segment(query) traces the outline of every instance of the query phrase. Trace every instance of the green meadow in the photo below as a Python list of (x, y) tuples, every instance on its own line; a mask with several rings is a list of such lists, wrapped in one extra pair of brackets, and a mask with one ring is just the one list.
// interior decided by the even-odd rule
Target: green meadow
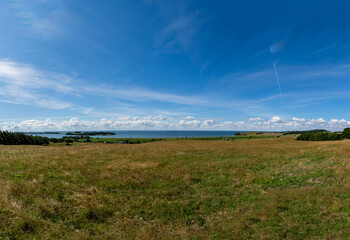
[[(253, 139), (270, 138), (283, 135), (280, 133), (276, 133), (271, 135), (263, 134), (258, 134), (255, 132), (249, 132), (243, 135), (239, 135), (232, 137), (195, 137), (173, 138), (117, 138), (119, 137), (114, 138), (110, 138), (98, 137), (89, 138), (90, 141), (96, 143), (132, 143), (130, 144), (146, 143), (156, 141), (164, 141), (185, 140), (209, 140), (213, 141), (214, 140), (235, 141)], [(86, 142), (87, 138), (80, 138), (73, 141), (83, 142)]]
[(265, 136), (239, 136), (231, 141), (182, 139), (162, 140), (138, 144), (73, 143), (69, 147), (64, 143), (58, 143), (47, 146), (0, 146), (0, 239), (350, 239), (350, 140), (315, 142), (296, 141), (294, 136)]

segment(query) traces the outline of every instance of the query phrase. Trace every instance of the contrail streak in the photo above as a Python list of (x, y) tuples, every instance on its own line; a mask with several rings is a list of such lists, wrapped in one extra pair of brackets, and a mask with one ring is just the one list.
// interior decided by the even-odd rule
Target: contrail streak
[(276, 68), (276, 66), (275, 61), (273, 64), (274, 70), (276, 77), (277, 82), (279, 89), (279, 90), (281, 96), (281, 89), (279, 79)]

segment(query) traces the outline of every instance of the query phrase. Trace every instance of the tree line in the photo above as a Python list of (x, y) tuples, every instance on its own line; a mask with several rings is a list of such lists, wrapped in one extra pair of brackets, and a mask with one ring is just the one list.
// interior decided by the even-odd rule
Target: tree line
[(345, 128), (342, 133), (320, 131), (314, 132), (311, 131), (305, 132), (301, 134), (297, 137), (297, 140), (308, 141), (330, 141), (335, 140), (350, 139), (350, 128)]
[(35, 136), (27, 135), (23, 133), (16, 133), (5, 131), (0, 131), (0, 144), (9, 145), (49, 145), (50, 142), (48, 138), (39, 136)]
[(328, 132), (327, 130), (321, 129), (314, 129), (314, 130), (298, 131), (286, 131), (282, 132), (284, 136), (285, 135), (296, 134), (313, 133), (324, 132)]
[(106, 142), (106, 140), (99, 140), (99, 138), (93, 141), (91, 140), (90, 136), (65, 136), (61, 138), (50, 138), (39, 136), (34, 136), (19, 132), (0, 131), (0, 144), (7, 145), (49, 145), (51, 141), (51, 143), (66, 143), (66, 145), (70, 145), (74, 142), (98, 142), (115, 143), (134, 144), (138, 144), (148, 142), (156, 141), (161, 139), (118, 139), (118, 141)]

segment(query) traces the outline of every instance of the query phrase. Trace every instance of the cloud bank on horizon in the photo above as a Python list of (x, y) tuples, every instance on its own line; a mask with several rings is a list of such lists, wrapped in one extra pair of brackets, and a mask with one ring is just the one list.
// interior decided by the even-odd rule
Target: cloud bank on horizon
[(136, 129), (149, 130), (242, 130), (240, 131), (249, 130), (279, 131), (294, 130), (321, 129), (340, 131), (350, 126), (350, 121), (343, 119), (332, 119), (327, 121), (322, 118), (314, 119), (295, 118), (285, 119), (275, 116), (270, 119), (266, 120), (259, 117), (253, 118), (238, 122), (225, 121), (212, 119), (196, 119), (192, 116), (188, 116), (183, 118), (171, 118), (163, 116), (148, 116), (146, 117), (131, 117), (109, 118), (104, 118), (97, 120), (82, 120), (78, 118), (73, 118), (63, 121), (53, 121), (49, 119), (43, 120), (25, 120), (18, 123), (12, 122), (0, 122), (0, 130), (15, 131), (45, 131), (49, 130), (53, 131), (82, 130), (132, 130)]
[(348, 19), (350, 4), (345, 1), (274, 1), (229, 1), (218, 4), (211, 1), (117, 1), (108, 0), (103, 4), (93, 1), (86, 1), (84, 6), (74, 1), (51, 1), (29, 0), (24, 2), (5, 0), (0, 11), (0, 31), (5, 34), (0, 35), (0, 129), (15, 131), (106, 129), (213, 129), (236, 130), (278, 130), (323, 128), (331, 130), (341, 130), (349, 125), (350, 113), (350, 23)]

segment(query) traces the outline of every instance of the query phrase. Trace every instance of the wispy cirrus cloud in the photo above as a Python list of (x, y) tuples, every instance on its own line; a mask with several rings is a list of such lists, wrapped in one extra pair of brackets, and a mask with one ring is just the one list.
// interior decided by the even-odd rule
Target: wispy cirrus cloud
[(105, 96), (107, 95), (114, 96), (117, 98), (127, 100), (138, 102), (156, 101), (163, 102), (173, 103), (187, 105), (204, 105), (209, 102), (205, 98), (201, 97), (196, 97), (176, 95), (176, 94), (165, 93), (149, 90), (144, 89), (137, 87), (124, 88), (124, 89), (116, 87), (112, 87), (108, 88), (101, 86), (103, 87), (86, 87), (85, 90), (89, 92), (93, 92), (96, 94), (101, 94)]
[[(281, 108), (285, 109), (298, 108), (309, 105), (318, 104), (333, 99), (350, 99), (349, 91), (336, 89), (318, 90), (295, 91), (290, 90), (283, 94), (268, 95), (264, 97), (252, 97), (246, 94), (242, 97), (238, 92), (245, 93), (245, 90), (259, 90), (259, 87), (270, 83), (263, 81), (268, 77), (274, 72), (263, 71), (245, 74), (232, 74), (226, 78), (224, 84), (221, 84), (221, 88), (231, 81), (230, 86), (224, 88), (230, 90), (231, 86), (236, 88), (230, 98), (225, 98), (219, 94), (192, 96), (180, 95), (169, 92), (162, 92), (135, 86), (122, 86), (106, 84), (98, 85), (87, 82), (65, 74), (42, 70), (33, 66), (5, 59), (0, 62), (0, 101), (10, 103), (43, 107), (53, 109), (68, 109), (92, 116), (114, 116), (121, 113), (148, 114), (161, 113), (165, 110), (148, 108), (144, 103), (169, 103), (177, 106), (174, 112), (182, 112), (184, 116), (193, 115), (194, 110), (198, 112), (208, 108), (216, 108), (240, 111), (250, 115), (275, 112)], [(342, 77), (348, 74), (346, 68), (334, 68), (319, 70), (307, 68), (306, 75), (311, 76), (334, 73), (334, 77)], [(299, 82), (304, 84), (299, 77), (304, 79), (302, 72), (293, 74), (293, 70), (290, 77), (294, 84)], [(99, 108), (105, 102), (115, 102), (114, 106), (107, 111)], [(92, 96), (95, 100), (92, 104), (80, 99), (91, 99)], [(291, 68), (285, 67), (287, 72)], [(298, 69), (296, 66), (292, 70)]]
[[(34, 12), (28, 2), (21, 2), (13, 0), (9, 7), (14, 10), (15, 15), (22, 19), (22, 23), (26, 26), (27, 31), (33, 36), (45, 40), (51, 39), (62, 35), (66, 33), (66, 27), (68, 26), (67, 22), (73, 22), (72, 17), (61, 5), (57, 4), (56, 8), (48, 12), (44, 16), (41, 12), (40, 16)], [(43, 1), (41, 4), (45, 4)]]
[[(334, 84), (337, 82), (344, 84), (345, 80), (350, 77), (350, 69), (347, 64), (333, 65), (329, 64), (315, 65), (281, 65), (278, 66), (278, 76), (282, 78), (284, 91), (281, 96), (304, 91), (320, 91), (324, 90), (329, 91), (331, 87), (334, 91), (339, 85)], [(224, 89), (233, 92), (239, 96), (246, 95), (250, 95), (258, 91), (270, 92), (270, 94), (276, 94), (280, 91), (276, 87), (275, 72), (273, 67), (265, 67), (257, 70), (242, 72), (232, 71), (218, 78), (214, 78), (209, 85), (210, 88), (220, 90)], [(344, 87), (339, 87), (339, 91), (343, 91)], [(313, 89), (309, 89), (311, 85)]]
[(275, 43), (270, 46), (270, 51), (272, 54), (282, 51), (286, 43), (286, 41), (284, 40), (280, 41), (279, 41)]
[(154, 45), (155, 47), (167, 52), (178, 53), (182, 51), (188, 52), (192, 45), (195, 34), (198, 33), (205, 20), (201, 19), (198, 14), (190, 14), (186, 15), (182, 15), (176, 18), (165, 27), (160, 32), (155, 35)]
[(120, 99), (135, 102), (149, 102), (154, 101), (172, 103), (186, 105), (205, 105), (208, 101), (200, 97), (185, 96), (148, 90), (138, 87), (98, 86), (81, 81), (64, 74), (40, 70), (32, 66), (8, 60), (0, 60), (0, 90), (0, 101), (9, 103), (31, 105), (55, 109), (61, 109), (68, 108), (81, 110), (87, 113), (93, 108), (89, 107), (83, 108), (75, 104), (62, 100), (67, 95), (75, 97), (86, 96), (92, 96), (109, 97), (117, 100)]
[[(61, 93), (62, 94), (66, 94), (76, 92), (73, 88), (69, 87), (72, 79), (65, 75), (49, 72), (43, 72), (24, 64), (20, 64), (9, 60), (0, 60), (0, 101), (10, 103), (28, 105), (34, 105), (54, 109), (64, 109), (73, 107), (73, 104), (54, 97), (52, 91)], [(44, 92), (48, 90), (51, 92)]]

